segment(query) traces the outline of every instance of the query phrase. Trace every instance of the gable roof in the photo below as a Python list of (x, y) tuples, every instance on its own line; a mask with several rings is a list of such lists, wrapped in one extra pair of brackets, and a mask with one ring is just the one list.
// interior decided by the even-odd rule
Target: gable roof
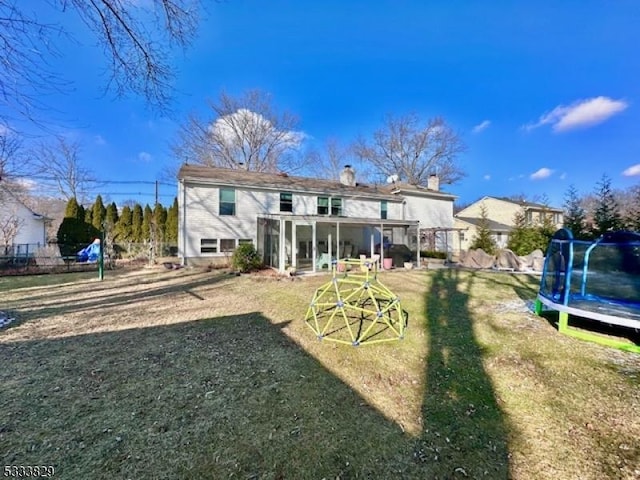
[[(487, 223), (488, 227), (491, 231), (500, 232), (507, 232), (512, 231), (513, 227), (502, 223), (487, 219)], [(482, 219), (473, 217), (462, 217), (456, 216), (455, 219), (460, 220), (467, 223), (477, 227), (479, 226)]]
[(391, 192), (396, 192), (415, 195), (431, 197), (437, 197), (450, 200), (455, 200), (457, 196), (444, 192), (437, 190), (430, 189), (426, 187), (418, 185), (414, 185), (406, 183), (395, 183), (394, 185), (387, 187), (381, 187), (387, 189)]
[(34, 211), (28, 206), (16, 195), (13, 192), (3, 185), (0, 185), (0, 198), (4, 194), (8, 195), (9, 199), (13, 202), (17, 204), (25, 209), (35, 217), (35, 219), (39, 219), (48, 220), (44, 215), (39, 214)]
[(537, 203), (525, 201), (520, 201), (502, 197), (485, 196), (480, 199), (467, 206), (461, 210), (457, 214), (453, 215), (457, 217), (462, 213), (464, 217), (464, 214), (467, 210), (476, 205), (481, 203), (485, 200), (489, 199), (496, 200), (500, 202), (503, 202), (523, 208), (525, 210), (545, 210), (552, 213), (564, 213), (563, 209), (556, 208)]
[(487, 196), (483, 198), (493, 198), (499, 200), (517, 205), (523, 207), (526, 211), (527, 209), (546, 210), (552, 212), (563, 213), (563, 210), (558, 208), (553, 207), (539, 203), (531, 202), (523, 200), (516, 200), (504, 197), (495, 197)]
[[(397, 193), (410, 190), (407, 188), (400, 189), (396, 186), (392, 187), (360, 184), (353, 186), (345, 185), (339, 182), (328, 180), (296, 176), (292, 176), (285, 173), (270, 173), (214, 167), (189, 165), (185, 164), (180, 169), (178, 173), (178, 179), (193, 182), (209, 183), (218, 185), (241, 186), (321, 194), (335, 194), (343, 196), (353, 196), (389, 200), (397, 202), (403, 199)], [(428, 190), (429, 195), (436, 196), (449, 200), (455, 199), (454, 195)]]

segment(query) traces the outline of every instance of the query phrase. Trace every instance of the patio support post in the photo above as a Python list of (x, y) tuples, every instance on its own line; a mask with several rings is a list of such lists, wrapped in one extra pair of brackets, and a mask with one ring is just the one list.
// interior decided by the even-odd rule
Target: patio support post
[(421, 268), (420, 248), (421, 244), (420, 225), (418, 221), (417, 230), (417, 240), (416, 244), (417, 252), (417, 268)]
[(282, 219), (281, 218), (279, 228), (279, 246), (278, 265), (278, 269), (280, 273), (285, 273), (286, 251), (286, 240), (285, 236), (286, 230), (286, 220)]
[[(332, 235), (330, 231), (329, 230), (328, 237), (328, 252), (329, 260), (332, 261)], [(331, 264), (328, 267), (330, 271), (331, 269)]]
[(312, 272), (315, 273), (317, 268), (316, 266), (317, 252), (317, 234), (316, 223), (315, 220), (312, 224)]
[(336, 259), (340, 260), (340, 223), (338, 220), (336, 223), (336, 240), (337, 248), (336, 255)]
[(381, 221), (380, 228), (380, 270), (384, 269), (384, 227), (382, 222)]
[(374, 228), (375, 228), (374, 226), (371, 230), (372, 233), (370, 235), (370, 258), (373, 258), (375, 251), (375, 237)]
[(297, 225), (295, 221), (292, 221), (292, 237), (291, 244), (292, 242), (291, 251), (291, 256), (292, 254), (291, 262), (291, 266), (294, 268), (298, 267), (297, 266), (297, 234), (296, 236)]

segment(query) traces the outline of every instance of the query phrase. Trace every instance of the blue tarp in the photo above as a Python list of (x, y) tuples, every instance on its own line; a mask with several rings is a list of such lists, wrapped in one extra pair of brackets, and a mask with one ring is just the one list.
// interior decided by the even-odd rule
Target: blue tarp
[(77, 253), (77, 262), (97, 262), (99, 257), (100, 245), (100, 240), (96, 239), (94, 242), (78, 252)]

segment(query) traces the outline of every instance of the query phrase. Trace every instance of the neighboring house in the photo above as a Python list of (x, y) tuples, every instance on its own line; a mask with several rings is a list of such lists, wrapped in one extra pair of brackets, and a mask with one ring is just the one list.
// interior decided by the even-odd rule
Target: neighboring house
[(0, 185), (0, 255), (25, 255), (46, 244), (46, 217), (34, 212), (6, 187)]
[(493, 238), (499, 248), (506, 248), (509, 238), (509, 233), (515, 227), (514, 220), (517, 213), (523, 212), (528, 225), (540, 225), (543, 219), (543, 215), (547, 215), (557, 229), (562, 228), (563, 224), (563, 210), (536, 203), (486, 196), (458, 212), (454, 217), (456, 233), (456, 238), (453, 243), (455, 250), (464, 251), (469, 249), (477, 233), (477, 229), (482, 215), (482, 208), (484, 204)]
[(455, 196), (442, 192), (437, 188), (422, 188), (397, 183), (387, 186), (369, 186), (356, 183), (354, 171), (346, 165), (339, 182), (278, 174), (251, 172), (245, 170), (183, 165), (178, 174), (179, 231), (178, 250), (184, 264), (225, 263), (238, 244), (253, 242), (266, 264), (283, 272), (289, 265), (301, 270), (315, 271), (327, 267), (332, 258), (384, 255), (384, 247), (380, 253), (380, 244), (404, 244), (414, 252), (412, 259), (419, 259), (418, 242), (420, 228), (436, 228), (451, 229), (453, 225), (453, 203)]

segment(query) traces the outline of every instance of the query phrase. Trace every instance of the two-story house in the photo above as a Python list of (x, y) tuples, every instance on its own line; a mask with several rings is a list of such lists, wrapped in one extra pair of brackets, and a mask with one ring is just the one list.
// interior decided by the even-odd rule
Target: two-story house
[(0, 185), (0, 255), (30, 255), (38, 248), (46, 244), (46, 217), (34, 212), (28, 207), (7, 187)]
[(477, 233), (477, 229), (481, 219), (483, 206), (485, 209), (490, 230), (498, 248), (506, 248), (508, 243), (510, 231), (514, 228), (516, 214), (523, 213), (528, 224), (533, 226), (541, 224), (545, 215), (554, 225), (558, 229), (563, 227), (563, 210), (532, 202), (485, 196), (457, 213), (454, 218), (457, 239), (453, 242), (456, 249), (460, 251), (465, 251), (469, 249)]
[(245, 170), (183, 165), (178, 174), (179, 231), (178, 238), (179, 255), (185, 264), (214, 263), (226, 262), (236, 246), (247, 241), (253, 243), (267, 265), (283, 272), (289, 265), (301, 270), (316, 271), (327, 267), (332, 259), (385, 253), (379, 245), (404, 244), (415, 252), (415, 260), (419, 261), (419, 233), (421, 227), (450, 229), (453, 225), (453, 195), (431, 188), (416, 187), (397, 183), (383, 186), (368, 186), (355, 182), (355, 172), (347, 165), (342, 173), (340, 182), (280, 174), (251, 172)]

